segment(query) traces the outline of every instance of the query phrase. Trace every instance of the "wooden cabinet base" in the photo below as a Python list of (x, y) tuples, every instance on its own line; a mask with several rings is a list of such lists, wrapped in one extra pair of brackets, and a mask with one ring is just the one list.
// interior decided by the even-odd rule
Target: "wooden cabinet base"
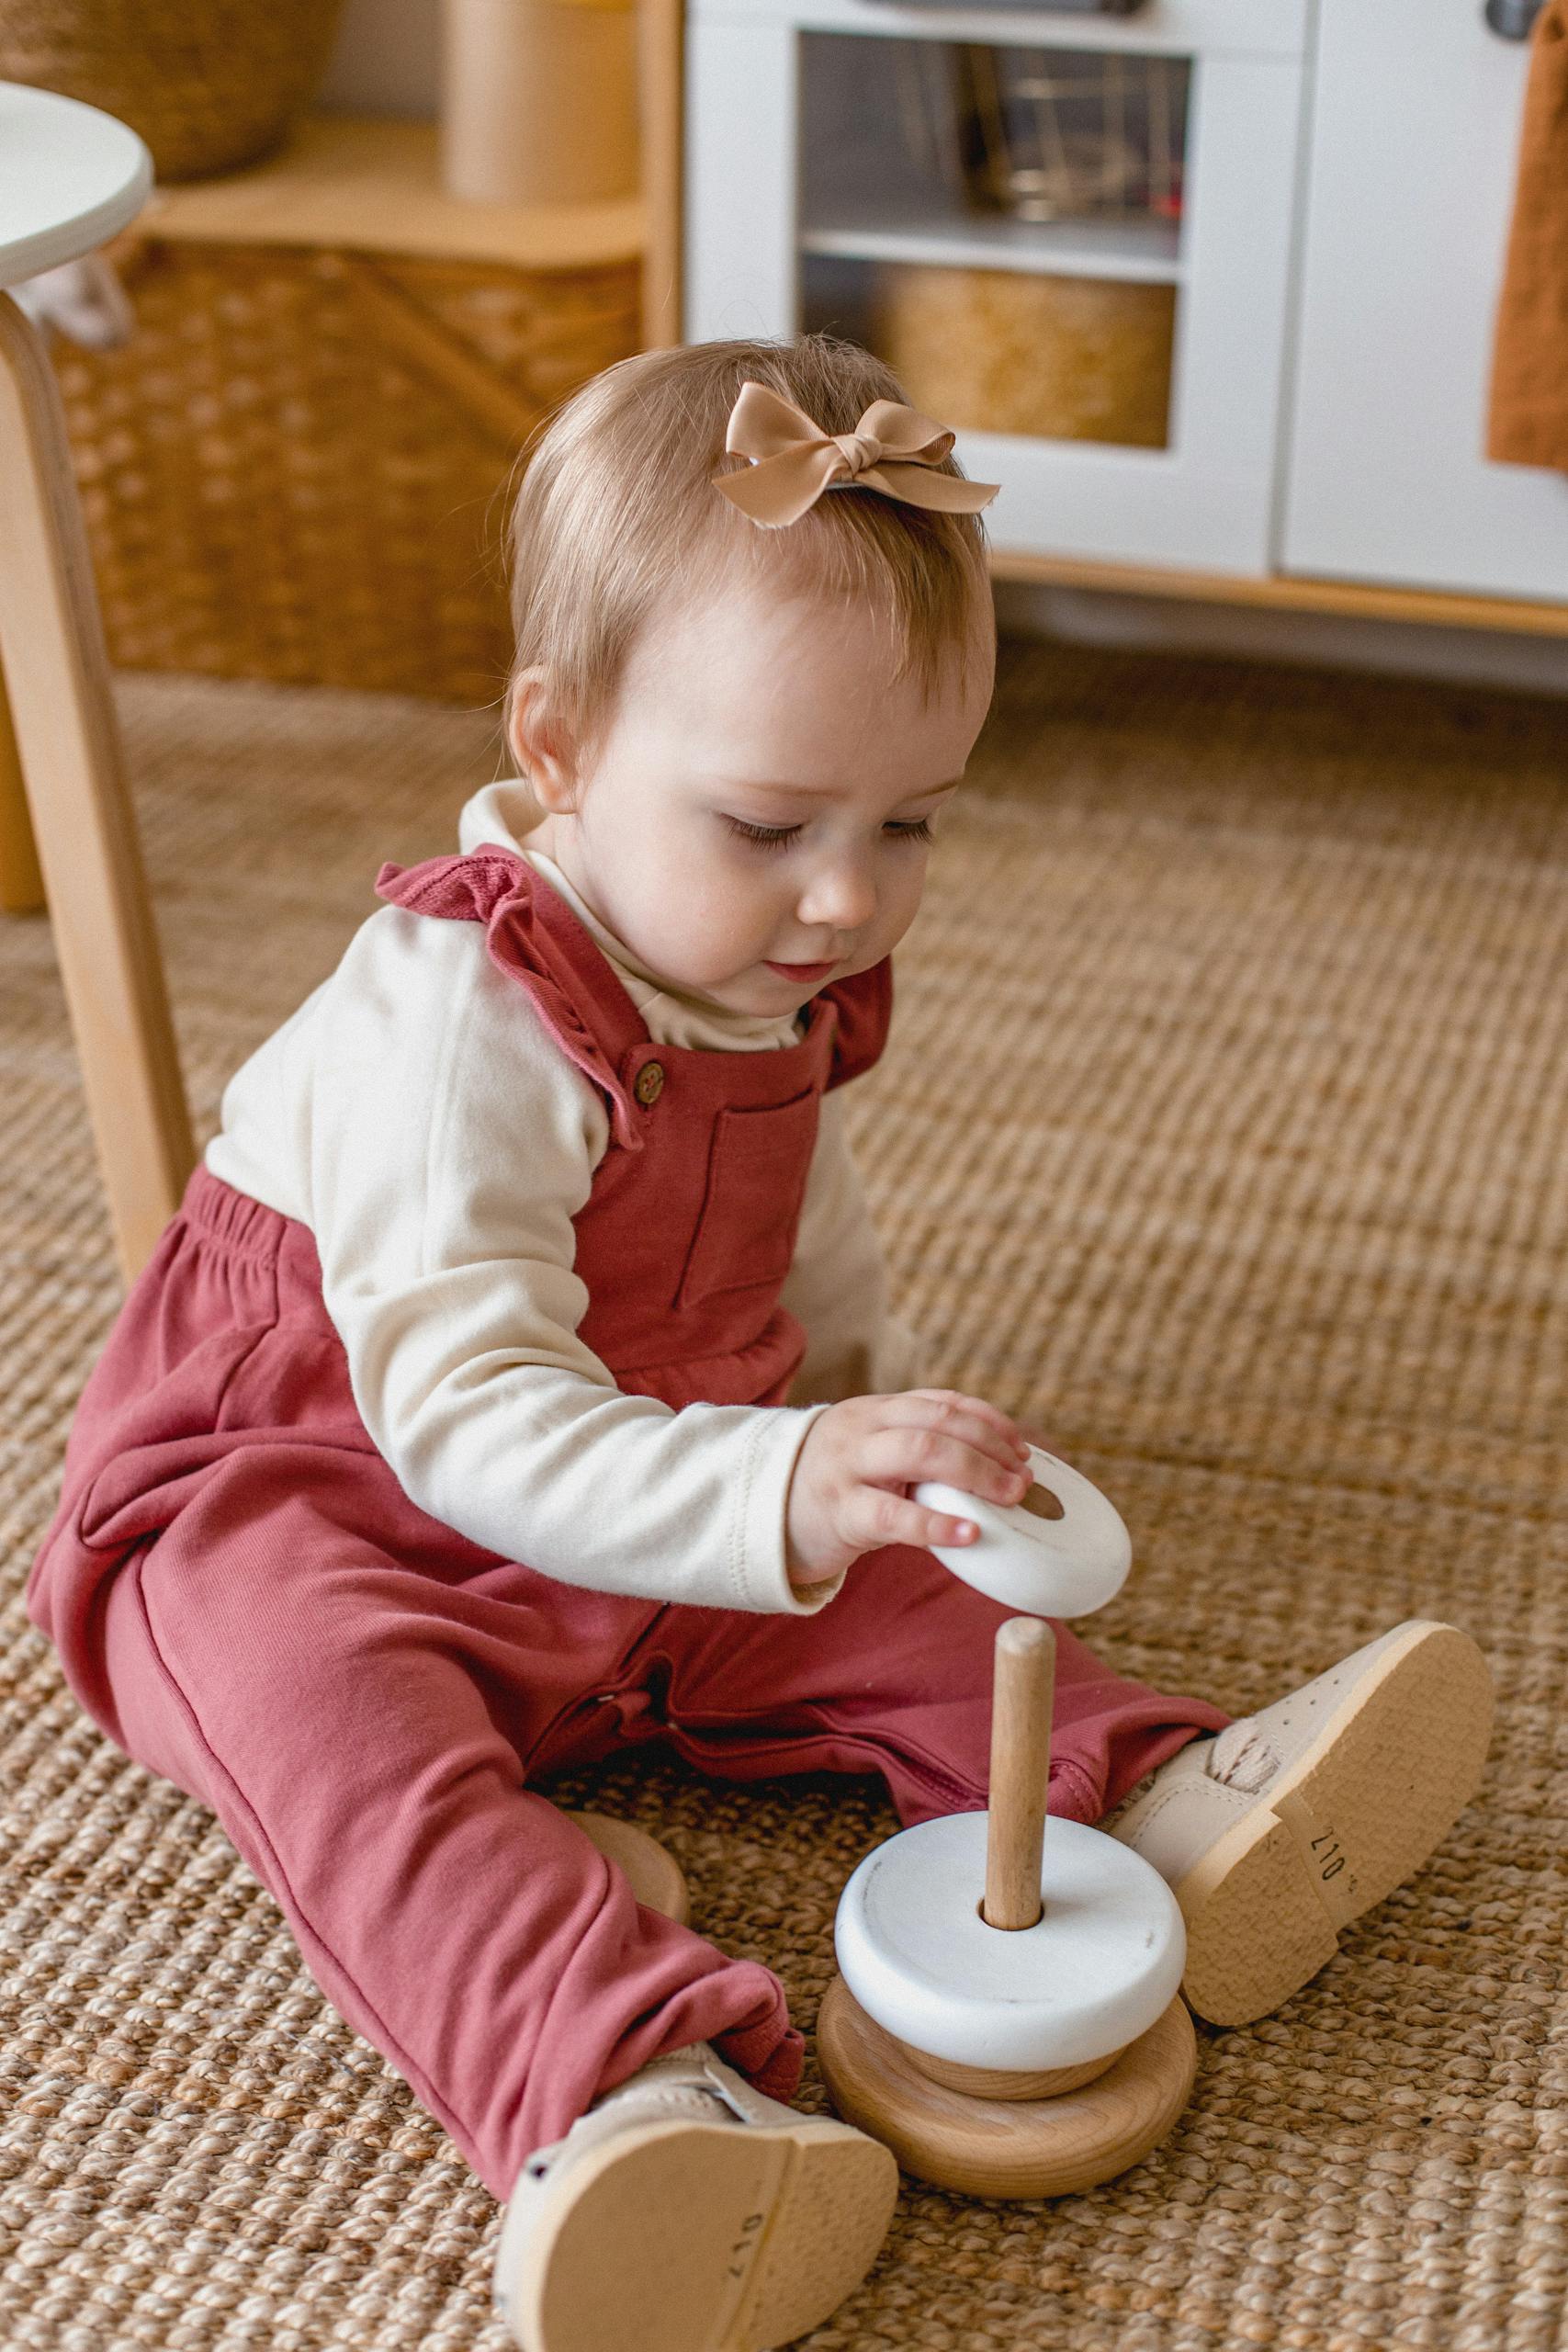
[(995, 580), (1141, 596), (1162, 596), (1180, 600), (1533, 635), (1568, 636), (1568, 605), (1380, 586), (1349, 581), (1281, 574), (1263, 578), (1043, 555), (1001, 548), (991, 550), (990, 570)]
[(836, 1975), (824, 1999), (818, 2025), (818, 2059), (838, 2113), (890, 2147), (904, 2171), (942, 2188), (1002, 2200), (1077, 2193), (1111, 2178), (1139, 2161), (1168, 2134), (1188, 2102), (1196, 2073), (1197, 2051), (1193, 2024), (1180, 1998), (1175, 1999), (1153, 2027), (1089, 2084), (1056, 2097), (1022, 2100), (965, 2096), (938, 2084), (919, 2070), (908, 2051), (870, 2018)]

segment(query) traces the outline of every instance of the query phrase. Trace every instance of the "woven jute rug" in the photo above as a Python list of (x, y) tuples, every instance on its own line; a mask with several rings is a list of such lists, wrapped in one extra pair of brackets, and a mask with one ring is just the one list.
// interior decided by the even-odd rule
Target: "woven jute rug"
[[(1169, 2143), (1121, 2181), (1059, 2203), (987, 2204), (908, 2186), (884, 2259), (813, 2346), (1205, 2352), (1276, 2345), (1294, 2352), (1540, 2352), (1564, 2342), (1568, 2268), (1568, 1744), (1562, 1703), (1568, 1591), (1568, 732), (1560, 704), (1404, 683), (1035, 646), (1009, 651), (995, 720), (934, 861), (886, 1062), (850, 1099), (902, 1307), (929, 1340), (929, 1374), (1032, 1418), (1116, 1498), (1135, 1535), (1135, 1576), (1092, 1637), (1122, 1668), (1244, 1711), (1413, 1612), (1453, 1619), (1484, 1643), (1503, 1702), (1486, 1786), (1427, 1871), (1347, 1935), (1337, 1961), (1286, 2008), (1250, 2029), (1203, 2034), (1196, 2096)], [(80, 1715), (19, 1602), (26, 1566), (52, 1503), (67, 1418), (118, 1295), (46, 923), (0, 923), (6, 1182), (0, 1221), (0, 1541), (6, 1602), (0, 1758), (0, 2342), (14, 2347), (501, 2352), (486, 2294), (498, 2209), (397, 2076), (315, 1991), (275, 1907), (203, 1809), (124, 1758)], [(233, 1065), (327, 970), (366, 912), (377, 863), (445, 850), (459, 799), (495, 772), (491, 715), (347, 694), (137, 679), (120, 695), (194, 1102), (205, 1133)], [(652, 1827), (685, 1865), (702, 1931), (780, 1970), (807, 2030), (830, 1972), (832, 1908), (848, 1871), (895, 1823), (875, 1782), (823, 1778), (726, 1788), (646, 1752), (560, 1791)]]

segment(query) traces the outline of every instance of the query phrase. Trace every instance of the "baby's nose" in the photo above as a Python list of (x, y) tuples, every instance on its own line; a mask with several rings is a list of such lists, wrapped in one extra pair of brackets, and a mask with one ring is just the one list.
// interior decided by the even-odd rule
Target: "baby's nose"
[(851, 869), (819, 874), (807, 888), (797, 911), (803, 925), (826, 925), (842, 933), (855, 930), (868, 921), (875, 907), (874, 888), (869, 878)]

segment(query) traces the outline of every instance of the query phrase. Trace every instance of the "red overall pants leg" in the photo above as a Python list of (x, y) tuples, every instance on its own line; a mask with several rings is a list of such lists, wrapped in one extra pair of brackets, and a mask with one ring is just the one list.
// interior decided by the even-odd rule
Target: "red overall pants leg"
[[(531, 2150), (559, 2136), (592, 2098), (659, 2052), (706, 2038), (762, 2087), (788, 2097), (800, 2063), (777, 1979), (635, 1904), (625, 1878), (546, 1795), (527, 1786), (527, 1726), (560, 1668), (535, 1619), (532, 1571), (491, 1567), (460, 1586), (391, 1555), (365, 1526), (343, 1524), (329, 1470), (306, 1463), (286, 1506), (243, 1474), (217, 1483), (164, 1537), (130, 1556), (107, 1588), (101, 1649), (128, 1750), (210, 1806), (246, 1862), (282, 1906), (310, 1970), (340, 2013), (390, 2060), (497, 2197), (505, 2197)], [(863, 1558), (831, 1609), (809, 1620), (667, 1608), (590, 1700), (592, 1713), (621, 1716), (635, 1736), (659, 1729), (704, 1770), (742, 1779), (820, 1769), (883, 1772), (905, 1822), (984, 1804), (992, 1634), (1003, 1613), (919, 1552), (893, 1548)], [(1121, 1682), (1062, 1631), (1052, 1810), (1090, 1819), (1200, 1728), (1222, 1725), (1220, 1711)]]
[[(626, 1880), (529, 1780), (624, 1737), (665, 1736), (705, 1768), (736, 1778), (824, 1768), (884, 1773), (905, 1820), (984, 1803), (991, 1635), (1003, 1612), (915, 1550), (892, 1548), (864, 1557), (829, 1607), (808, 1619), (672, 1607), (579, 1590), (478, 1548), (414, 1509), (356, 1421), (313, 1280), (292, 1256), (300, 1229), (220, 1188), (198, 1186), (123, 1315), (77, 1415), (61, 1510), (29, 1581), (29, 1611), (56, 1643), (76, 1695), (117, 1744), (212, 1808), (239, 1852), (281, 1905), (311, 1973), (347, 2021), (390, 2061), (499, 2198), (533, 2149), (559, 2136), (593, 2098), (656, 2053), (703, 2038), (767, 2090), (790, 2094), (801, 2052), (775, 1976), (635, 1904)], [(1056, 1703), (1055, 1808), (1091, 1819), (1220, 1711), (1122, 1681), (1064, 1634)]]

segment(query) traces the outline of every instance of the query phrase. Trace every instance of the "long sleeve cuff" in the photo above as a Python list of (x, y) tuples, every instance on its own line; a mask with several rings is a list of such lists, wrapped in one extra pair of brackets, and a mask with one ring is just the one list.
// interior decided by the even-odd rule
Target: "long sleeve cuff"
[(790, 1487), (799, 1453), (813, 1421), (829, 1408), (823, 1404), (801, 1408), (786, 1408), (758, 1415), (756, 1430), (741, 1474), (734, 1521), (734, 1555), (738, 1606), (750, 1610), (802, 1615), (816, 1614), (841, 1589), (845, 1574), (804, 1589), (794, 1585), (788, 1577), (787, 1506)]

